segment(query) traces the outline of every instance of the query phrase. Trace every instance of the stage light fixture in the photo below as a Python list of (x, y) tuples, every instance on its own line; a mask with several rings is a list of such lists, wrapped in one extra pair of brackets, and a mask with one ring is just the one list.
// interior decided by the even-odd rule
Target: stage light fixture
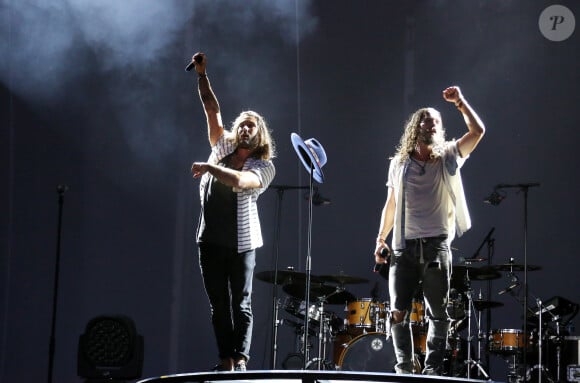
[(133, 320), (125, 316), (99, 316), (89, 321), (84, 332), (79, 339), (77, 366), (77, 375), (85, 379), (86, 383), (103, 381), (112, 382), (121, 382), (128, 379), (137, 379), (141, 377), (142, 371), (144, 347), (143, 337), (137, 333)]

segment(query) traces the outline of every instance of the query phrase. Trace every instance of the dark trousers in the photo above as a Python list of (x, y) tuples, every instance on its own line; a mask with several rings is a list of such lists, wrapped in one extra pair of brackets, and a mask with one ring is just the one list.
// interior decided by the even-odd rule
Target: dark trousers
[(425, 367), (422, 373), (433, 374), (441, 374), (450, 320), (446, 310), (450, 285), (451, 267), (451, 256), (446, 237), (431, 237), (406, 241), (406, 248), (400, 251), (395, 251), (392, 257), (389, 278), (389, 285), (391, 309), (407, 312), (404, 321), (393, 325), (391, 329), (397, 360), (396, 371), (400, 373), (410, 373), (413, 369), (412, 336), (408, 318), (412, 308), (412, 300), (421, 281), (426, 307), (426, 317), (429, 323), (427, 338)]
[(238, 359), (243, 356), (248, 361), (249, 357), (253, 325), (253, 316), (251, 304), (253, 273), (255, 266), (255, 250), (239, 253), (234, 249), (212, 244), (199, 243), (199, 257), (200, 267), (205, 288), (209, 300), (211, 311), (211, 319), (216, 339), (220, 358), (230, 358)]

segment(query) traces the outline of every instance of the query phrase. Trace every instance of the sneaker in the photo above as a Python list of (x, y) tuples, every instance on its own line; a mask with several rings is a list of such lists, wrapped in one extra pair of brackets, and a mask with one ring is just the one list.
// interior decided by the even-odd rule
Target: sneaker
[(234, 367), (234, 371), (238, 372), (242, 372), (246, 371), (246, 363), (244, 360), (240, 360), (240, 361), (236, 363)]

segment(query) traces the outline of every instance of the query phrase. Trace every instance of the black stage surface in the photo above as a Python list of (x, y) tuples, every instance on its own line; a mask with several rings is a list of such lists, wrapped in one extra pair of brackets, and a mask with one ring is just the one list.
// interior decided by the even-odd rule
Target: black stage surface
[(272, 381), (293, 383), (338, 382), (387, 382), (418, 383), (425, 382), (436, 383), (453, 381), (454, 382), (482, 382), (482, 380), (450, 377), (443, 376), (407, 375), (400, 375), (393, 373), (363, 372), (349, 371), (321, 371), (299, 370), (256, 370), (258, 371), (235, 372), (216, 372), (188, 373), (171, 375), (149, 378), (142, 380), (136, 383), (174, 383), (197, 382), (212, 382), (216, 381), (225, 382), (249, 382)]

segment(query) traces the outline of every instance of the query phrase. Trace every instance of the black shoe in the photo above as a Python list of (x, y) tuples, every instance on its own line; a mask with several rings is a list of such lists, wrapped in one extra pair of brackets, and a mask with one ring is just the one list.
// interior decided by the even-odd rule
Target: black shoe
[(246, 371), (246, 363), (244, 360), (240, 360), (234, 367), (234, 371), (238, 372), (242, 372)]
[(225, 368), (222, 364), (217, 364), (210, 370), (215, 372), (226, 371), (230, 371), (230, 370)]

